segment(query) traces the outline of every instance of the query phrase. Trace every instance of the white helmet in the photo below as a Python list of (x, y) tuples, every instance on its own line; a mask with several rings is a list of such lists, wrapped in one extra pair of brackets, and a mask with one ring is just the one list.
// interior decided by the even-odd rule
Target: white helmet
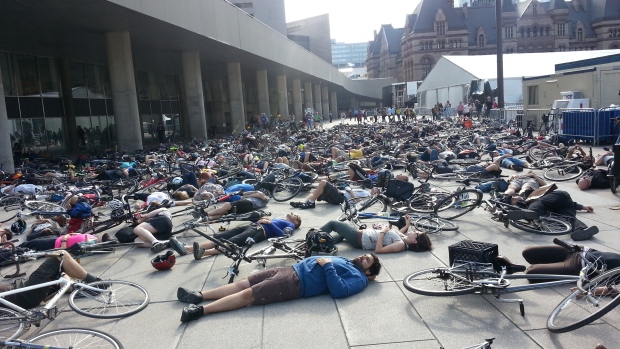
[(181, 186), (180, 185), (182, 184), (183, 180), (181, 177), (176, 177), (172, 180), (172, 184), (177, 185)]

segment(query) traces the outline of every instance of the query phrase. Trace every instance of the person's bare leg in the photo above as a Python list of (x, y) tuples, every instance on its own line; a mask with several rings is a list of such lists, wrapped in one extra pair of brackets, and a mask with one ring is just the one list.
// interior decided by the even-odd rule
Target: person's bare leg
[[(205, 248), (205, 250), (209, 250), (214, 249), (215, 245), (213, 242), (209, 241), (205, 241), (203, 242), (199, 243), (200, 247)], [(186, 249), (188, 253), (193, 253), (193, 246), (186, 246)]]
[(239, 292), (226, 296), (215, 301), (207, 305), (203, 306), (203, 313), (204, 315), (212, 313), (222, 312), (234, 310), (242, 308), (252, 304), (255, 300), (252, 290), (249, 288)]
[(63, 259), (62, 267), (65, 274), (72, 278), (82, 280), (86, 278), (87, 272), (79, 265), (77, 261), (72, 258), (71, 254), (64, 252), (65, 256)]
[(152, 247), (153, 244), (158, 241), (153, 234), (157, 233), (157, 230), (152, 226), (148, 223), (144, 222), (134, 228), (133, 232), (139, 237), (135, 239), (135, 242), (141, 242), (140, 247), (144, 247), (148, 248)]
[(215, 300), (237, 293), (249, 288), (250, 288), (249, 280), (246, 278), (236, 282), (224, 285), (213, 289), (200, 291), (203, 300)]
[(307, 199), (307, 201), (315, 201), (323, 194), (327, 181), (323, 180), (322, 180), (314, 191), (312, 191), (310, 195)]
[(518, 189), (518, 188), (511, 186), (509, 186), (507, 190), (504, 193), (505, 195), (512, 196), (515, 194)]
[(221, 217), (229, 213), (229, 212), (232, 208), (231, 204), (227, 202), (225, 202), (222, 206), (215, 209), (209, 212), (208, 213), (208, 218), (211, 219), (216, 219)]

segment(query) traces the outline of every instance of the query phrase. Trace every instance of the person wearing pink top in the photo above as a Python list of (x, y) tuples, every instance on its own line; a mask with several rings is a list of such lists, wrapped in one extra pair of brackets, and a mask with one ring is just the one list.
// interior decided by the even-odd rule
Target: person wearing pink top
[(59, 248), (66, 249), (78, 243), (87, 242), (91, 241), (100, 242), (100, 240), (98, 237), (88, 234), (77, 234), (71, 233), (69, 234), (63, 235), (57, 238), (54, 245), (54, 248)]

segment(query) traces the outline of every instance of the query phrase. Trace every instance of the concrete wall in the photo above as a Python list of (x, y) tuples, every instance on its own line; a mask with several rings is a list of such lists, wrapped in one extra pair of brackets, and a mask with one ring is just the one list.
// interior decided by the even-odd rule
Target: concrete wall
[(188, 0), (166, 1), (115, 0), (108, 1), (212, 39), (310, 75), (322, 80), (342, 86), (348, 91), (352, 93), (373, 98), (381, 99), (381, 88), (397, 81), (395, 79), (355, 81), (350, 80), (329, 63), (292, 42), (275, 30), (254, 19), (233, 5), (223, 0)]
[(307, 36), (309, 39), (309, 51), (331, 64), (332, 63), (331, 40), (329, 18), (329, 14), (325, 14), (287, 23), (287, 34), (299, 36)]
[[(597, 108), (594, 98), (594, 83), (596, 72), (586, 72), (584, 73), (577, 73), (569, 75), (550, 77), (543, 77), (531, 80), (527, 80), (523, 81), (522, 91), (523, 95), (525, 109), (546, 109), (551, 108), (554, 100), (562, 99), (561, 92), (570, 91), (578, 91), (582, 93), (583, 98), (590, 98), (590, 107)], [(528, 104), (528, 88), (531, 86), (538, 86), (538, 104)]]

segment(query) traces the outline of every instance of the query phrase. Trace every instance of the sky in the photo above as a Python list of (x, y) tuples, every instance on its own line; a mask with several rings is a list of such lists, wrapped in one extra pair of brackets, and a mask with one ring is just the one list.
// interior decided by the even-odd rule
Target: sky
[(289, 22), (324, 14), (329, 12), (331, 38), (338, 42), (351, 43), (367, 42), (373, 40), (373, 31), (379, 31), (382, 24), (391, 24), (395, 28), (403, 28), (408, 14), (412, 14), (420, 0), (285, 0), (286, 21)]

